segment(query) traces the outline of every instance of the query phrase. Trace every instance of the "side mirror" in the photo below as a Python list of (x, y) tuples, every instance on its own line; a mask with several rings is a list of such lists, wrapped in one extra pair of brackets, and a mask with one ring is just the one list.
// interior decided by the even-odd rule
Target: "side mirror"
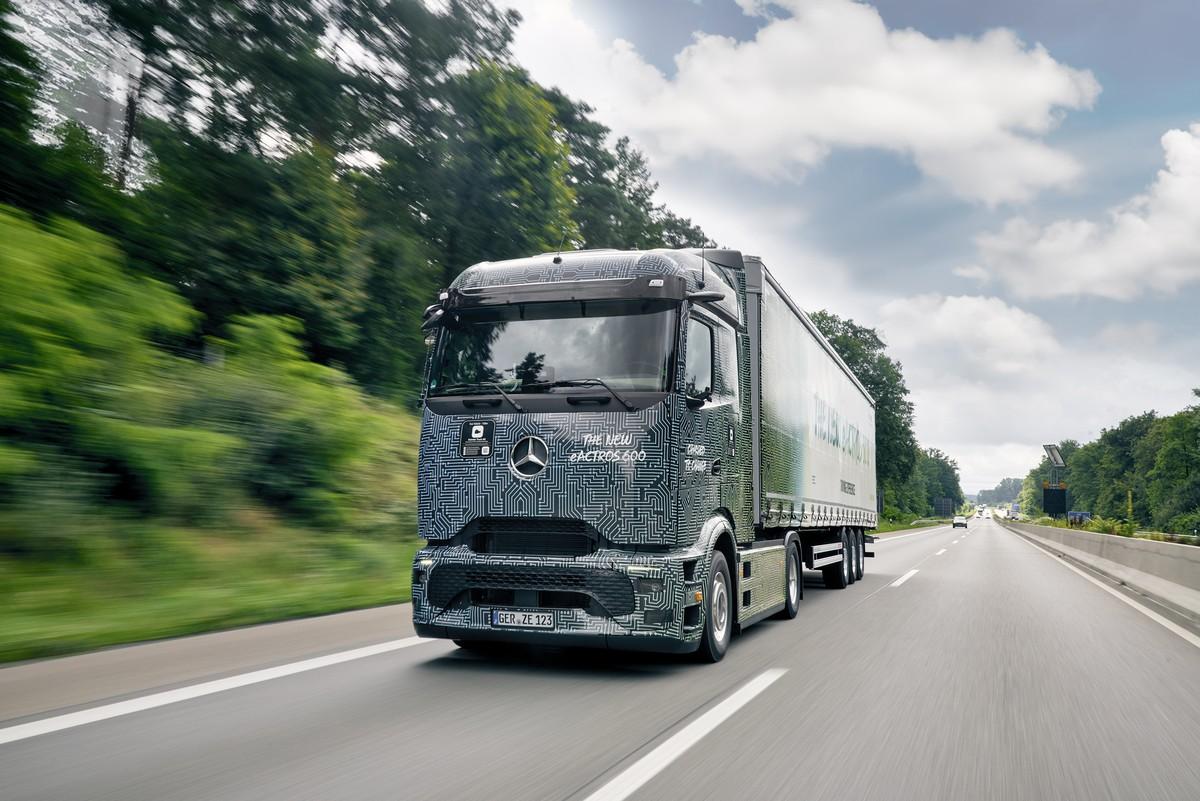
[(443, 309), (438, 308), (429, 315), (424, 321), (421, 326), (421, 331), (429, 331), (438, 325), (445, 314)]
[(718, 290), (701, 290), (689, 293), (688, 292), (687, 299), (690, 302), (716, 302), (724, 299), (725, 293)]
[(712, 393), (711, 388), (707, 388), (699, 394), (685, 394), (685, 402), (689, 409), (697, 409), (712, 398)]

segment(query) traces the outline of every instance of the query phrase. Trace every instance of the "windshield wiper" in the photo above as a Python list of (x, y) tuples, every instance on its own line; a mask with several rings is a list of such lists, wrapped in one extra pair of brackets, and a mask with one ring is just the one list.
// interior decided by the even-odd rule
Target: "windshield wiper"
[(630, 411), (634, 411), (636, 407), (603, 380), (599, 378), (582, 378), (578, 379), (567, 379), (543, 382), (533, 382), (532, 385), (549, 388), (560, 387), (587, 386), (600, 386), (607, 390), (612, 396)]
[(453, 391), (458, 390), (469, 391), (489, 388), (500, 394), (518, 413), (525, 413), (526, 410), (505, 391), (498, 383), (489, 381), (483, 381), (479, 382), (466, 382), (449, 384), (438, 388), (440, 392)]

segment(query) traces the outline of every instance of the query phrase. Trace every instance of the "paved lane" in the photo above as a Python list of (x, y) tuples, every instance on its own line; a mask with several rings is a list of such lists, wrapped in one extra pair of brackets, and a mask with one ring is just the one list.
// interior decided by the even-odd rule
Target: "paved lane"
[[(1199, 798), (1200, 786), (1194, 743), (1200, 742), (1200, 652), (992, 522), (973, 521), (971, 532), (934, 529), (880, 543), (866, 579), (843, 591), (825, 591), (811, 573), (799, 618), (754, 626), (717, 666), (694, 665), (669, 657), (537, 653), (501, 660), (470, 656), (443, 642), (434, 642), (0, 746), (0, 799), (71, 799), (585, 799), (640, 763), (769, 669), (786, 671), (649, 780), (630, 798), (794, 798), (799, 784), (808, 798)], [(918, 571), (899, 587), (890, 585), (913, 569)]]

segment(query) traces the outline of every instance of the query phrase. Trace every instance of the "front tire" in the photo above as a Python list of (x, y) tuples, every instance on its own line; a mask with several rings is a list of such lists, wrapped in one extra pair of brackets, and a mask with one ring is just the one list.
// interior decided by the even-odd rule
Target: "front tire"
[(726, 653), (732, 635), (733, 623), (733, 595), (731, 577), (726, 559), (721, 551), (714, 551), (710, 564), (704, 632), (698, 654), (702, 661), (713, 663), (720, 661)]

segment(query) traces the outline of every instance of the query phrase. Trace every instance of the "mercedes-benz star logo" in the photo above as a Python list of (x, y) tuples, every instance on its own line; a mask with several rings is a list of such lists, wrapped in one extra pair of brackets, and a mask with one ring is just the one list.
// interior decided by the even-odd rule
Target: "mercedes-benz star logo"
[(546, 467), (548, 460), (548, 447), (542, 439), (530, 436), (519, 440), (513, 448), (510, 458), (511, 464), (517, 475), (523, 478), (531, 478), (537, 475)]

